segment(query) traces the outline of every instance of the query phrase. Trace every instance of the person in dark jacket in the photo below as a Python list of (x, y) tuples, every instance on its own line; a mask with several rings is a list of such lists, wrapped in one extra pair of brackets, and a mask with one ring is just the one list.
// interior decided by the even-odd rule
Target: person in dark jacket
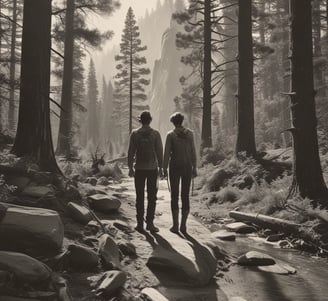
[(173, 226), (169, 230), (174, 233), (179, 233), (179, 192), (180, 180), (181, 182), (181, 199), (182, 203), (181, 218), (180, 231), (185, 234), (187, 233), (187, 229), (186, 224), (190, 209), (189, 198), (191, 179), (197, 175), (196, 162), (197, 160), (193, 132), (189, 129), (182, 126), (184, 117), (181, 113), (177, 112), (171, 116), (170, 120), (176, 128), (167, 134), (165, 146), (163, 170), (164, 172), (164, 177), (167, 177), (167, 169), (169, 166), (169, 178), (171, 189), (171, 206), (173, 222)]
[(156, 207), (158, 175), (162, 175), (163, 149), (160, 133), (149, 126), (152, 120), (150, 112), (146, 111), (141, 113), (139, 120), (143, 126), (131, 132), (128, 153), (128, 158), (129, 176), (134, 177), (136, 193), (136, 213), (137, 225), (135, 229), (140, 232), (144, 232), (144, 199), (145, 183), (147, 180), (147, 192), (148, 202), (146, 220), (147, 225), (146, 229), (152, 232), (157, 232), (160, 230), (153, 224)]

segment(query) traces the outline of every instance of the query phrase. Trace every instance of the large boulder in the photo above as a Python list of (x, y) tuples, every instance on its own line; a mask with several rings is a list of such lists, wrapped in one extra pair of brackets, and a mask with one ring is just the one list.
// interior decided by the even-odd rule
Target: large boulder
[(120, 254), (118, 245), (115, 242), (108, 234), (103, 234), (99, 239), (99, 253), (103, 264), (105, 268), (110, 269), (115, 268), (119, 268), (120, 266)]
[(216, 273), (216, 259), (212, 251), (206, 246), (193, 239), (186, 240), (177, 235), (175, 235), (168, 231), (163, 231), (159, 234), (155, 235), (158, 244), (149, 258), (147, 264), (155, 274), (158, 273), (163, 273), (163, 271), (167, 271), (166, 277), (167, 276), (171, 282), (176, 275), (176, 282), (181, 282), (186, 285), (206, 286)]
[(51, 276), (51, 269), (41, 262), (27, 255), (19, 253), (14, 252), (0, 251), (0, 270), (7, 271), (13, 275), (18, 282), (27, 283), (31, 285), (40, 285), (49, 281)]
[(112, 195), (95, 194), (97, 195), (88, 196), (88, 201), (90, 202), (90, 206), (94, 209), (99, 211), (103, 211), (105, 212), (119, 209), (121, 205), (121, 201), (116, 197)]
[(52, 186), (26, 186), (22, 192), (22, 195), (25, 195), (30, 197), (39, 198), (50, 197), (55, 196), (55, 191)]
[(39, 208), (33, 208), (0, 203), (1, 207), (7, 208), (5, 215), (0, 222), (0, 249), (5, 250), (30, 252), (42, 253), (47, 251), (56, 252), (62, 248), (64, 235), (64, 228), (61, 220), (57, 212), (51, 210)]

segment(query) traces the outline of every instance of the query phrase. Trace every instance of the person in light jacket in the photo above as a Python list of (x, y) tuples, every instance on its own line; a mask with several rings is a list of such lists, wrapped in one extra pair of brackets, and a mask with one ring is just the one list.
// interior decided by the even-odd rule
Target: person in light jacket
[[(179, 233), (179, 228), (181, 233), (186, 234), (187, 230), (186, 224), (190, 209), (190, 205), (189, 196), (192, 177), (196, 177), (197, 173), (196, 164), (197, 160), (193, 132), (182, 125), (184, 117), (181, 113), (177, 112), (170, 117), (170, 121), (174, 124), (175, 129), (167, 133), (165, 146), (163, 167), (164, 177), (167, 177), (167, 170), (169, 166), (169, 180), (171, 188), (171, 206), (173, 225), (169, 230), (174, 233)], [(179, 226), (179, 191), (180, 181), (181, 183), (181, 197), (182, 205), (180, 229)]]

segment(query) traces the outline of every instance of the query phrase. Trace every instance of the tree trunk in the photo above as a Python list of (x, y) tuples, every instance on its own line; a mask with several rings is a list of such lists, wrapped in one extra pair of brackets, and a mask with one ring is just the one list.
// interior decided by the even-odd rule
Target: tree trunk
[(23, 20), (22, 50), (21, 73), (20, 101), (18, 126), (16, 137), (13, 148), (13, 152), (19, 157), (25, 157), (29, 158), (37, 163), (42, 171), (60, 172), (55, 159), (53, 147), (50, 120), (49, 96), (50, 84), (50, 63), (51, 41), (51, 0), (25, 0)]
[[(225, 112), (223, 128), (229, 136), (234, 134), (234, 129), (236, 125), (236, 104), (237, 82), (236, 69), (236, 62), (229, 64), (226, 68), (224, 77), (225, 95), (224, 99), (225, 107)], [(223, 50), (226, 61), (233, 61), (236, 57), (236, 52), (237, 44), (236, 39), (226, 39)], [(236, 36), (236, 26), (230, 21), (224, 28), (225, 33), (229, 36)], [(230, 19), (234, 19), (236, 7), (227, 7), (223, 12), (225, 17), (229, 18), (226, 22)], [(232, 3), (232, 0), (220, 1), (224, 5), (228, 5)]]
[[(3, 124), (3, 117), (2, 119), (3, 111), (3, 107), (2, 90), (0, 86), (0, 132), (2, 132)], [(2, 36), (0, 33), (0, 68), (2, 65)], [(0, 32), (2, 32), (2, 18), (0, 18)], [(0, 15), (2, 12), (2, 4), (0, 0)]]
[(132, 35), (131, 33), (131, 37), (130, 52), (131, 50), (130, 57), (130, 71), (129, 96), (129, 134), (133, 133), (132, 132), (132, 128), (133, 106), (133, 53), (133, 40)]
[(325, 97), (325, 84), (323, 68), (324, 65), (322, 61), (322, 57), (321, 36), (321, 18), (320, 5), (321, 1), (319, 0), (314, 0), (313, 3), (313, 33), (314, 53), (314, 57), (315, 61), (314, 70), (315, 86), (317, 93), (317, 95), (321, 97)]
[(254, 121), (254, 97), (253, 74), (253, 51), (252, 28), (252, 0), (238, 0), (239, 10), (238, 33), (238, 50), (239, 54), (238, 58), (239, 72), (238, 79), (239, 83), (238, 96), (238, 112), (236, 153), (245, 152), (247, 156), (256, 156)]
[(67, 157), (71, 157), (72, 133), (72, 98), (73, 76), (73, 67), (74, 45), (74, 22), (75, 0), (67, 0), (67, 4), (65, 22), (65, 38), (64, 59), (63, 80), (62, 85), (61, 106), (62, 108), (60, 116), (60, 121), (58, 137), (57, 149), (56, 151), (57, 155), (64, 155)]
[(290, 38), (291, 56), (291, 104), (293, 144), (294, 151), (293, 182), (290, 192), (290, 197), (299, 192), (301, 196), (316, 200), (320, 200), (323, 196), (327, 196), (327, 188), (324, 182), (319, 155), (317, 133), (317, 120), (316, 115), (313, 76), (313, 57), (312, 26), (311, 1), (307, 0), (290, 0), (291, 28)]
[(212, 70), (212, 65), (211, 42), (212, 42), (211, 35), (211, 0), (205, 0), (204, 3), (204, 62), (203, 71), (204, 75), (203, 82), (203, 106), (202, 127), (202, 131), (201, 135), (202, 139), (202, 149), (212, 147), (212, 134), (211, 123), (212, 115), (211, 117), (212, 104), (211, 99), (212, 95), (211, 86)]
[[(289, 3), (285, 0), (280, 0), (279, 4), (280, 11), (283, 11), (284, 13), (282, 20), (283, 31), (283, 35), (282, 37), (283, 41), (282, 58), (281, 57), (283, 68), (283, 92), (287, 93), (290, 89), (290, 67), (288, 62), (289, 50), (289, 35), (287, 30), (288, 24), (289, 7)], [(283, 134), (283, 142), (285, 147), (291, 147), (292, 144), (291, 135), (284, 130), (287, 130), (291, 125), (291, 118), (288, 97), (284, 97), (282, 108), (282, 115), (283, 129), (285, 132)]]
[(17, 0), (13, 0), (12, 9), (13, 9), (11, 27), (12, 25), (11, 32), (11, 39), (10, 62), (10, 91), (9, 96), (8, 119), (8, 127), (11, 132), (13, 132), (15, 127), (15, 105), (16, 107), (15, 100), (15, 82), (16, 60), (16, 46), (17, 24)]

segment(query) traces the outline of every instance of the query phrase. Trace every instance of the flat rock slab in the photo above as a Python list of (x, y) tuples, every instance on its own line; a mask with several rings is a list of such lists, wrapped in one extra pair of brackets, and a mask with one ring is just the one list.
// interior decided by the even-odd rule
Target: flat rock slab
[(287, 275), (294, 274), (296, 273), (296, 269), (292, 267), (287, 264), (283, 263), (278, 263), (273, 265), (267, 266), (260, 266), (257, 268), (261, 271), (268, 272), (281, 275)]
[(87, 224), (92, 220), (92, 216), (89, 210), (85, 207), (81, 205), (71, 202), (69, 202), (67, 206), (67, 209), (72, 219), (82, 224)]
[(168, 277), (170, 281), (175, 275), (178, 280), (186, 285), (195, 285), (199, 287), (207, 285), (216, 273), (216, 259), (211, 249), (191, 238), (185, 239), (166, 230), (154, 235), (158, 244), (155, 247), (147, 262), (148, 267), (155, 273), (160, 273), (162, 278)]
[(26, 186), (22, 192), (22, 196), (23, 195), (36, 198), (41, 198), (55, 195), (55, 193), (54, 189), (50, 186)]
[(0, 246), (3, 250), (31, 252), (36, 251), (40, 253), (47, 251), (56, 251), (62, 249), (64, 234), (64, 228), (61, 220), (57, 212), (51, 210), (40, 208), (33, 208), (2, 203), (0, 205), (7, 207), (6, 213), (0, 224)]
[(50, 268), (41, 262), (27, 255), (20, 253), (12, 252), (0, 251), (0, 270), (7, 271), (13, 274), (16, 280), (33, 285), (37, 285), (48, 282), (50, 280), (51, 272)]
[(241, 234), (247, 234), (256, 232), (256, 229), (253, 227), (241, 222), (234, 222), (236, 223), (231, 223), (226, 225), (226, 228), (231, 231)]
[(121, 205), (121, 201), (117, 198), (111, 195), (95, 194), (96, 195), (89, 196), (88, 199), (89, 202), (91, 207), (96, 210), (108, 212), (107, 211), (117, 210), (119, 209)]
[(266, 254), (255, 251), (251, 251), (239, 257), (237, 262), (238, 262), (239, 265), (248, 266), (267, 266), (276, 264), (276, 261), (270, 256)]
[(234, 241), (236, 239), (236, 235), (229, 231), (223, 230), (218, 230), (220, 231), (213, 232), (211, 235), (213, 238), (222, 240), (227, 241)]

